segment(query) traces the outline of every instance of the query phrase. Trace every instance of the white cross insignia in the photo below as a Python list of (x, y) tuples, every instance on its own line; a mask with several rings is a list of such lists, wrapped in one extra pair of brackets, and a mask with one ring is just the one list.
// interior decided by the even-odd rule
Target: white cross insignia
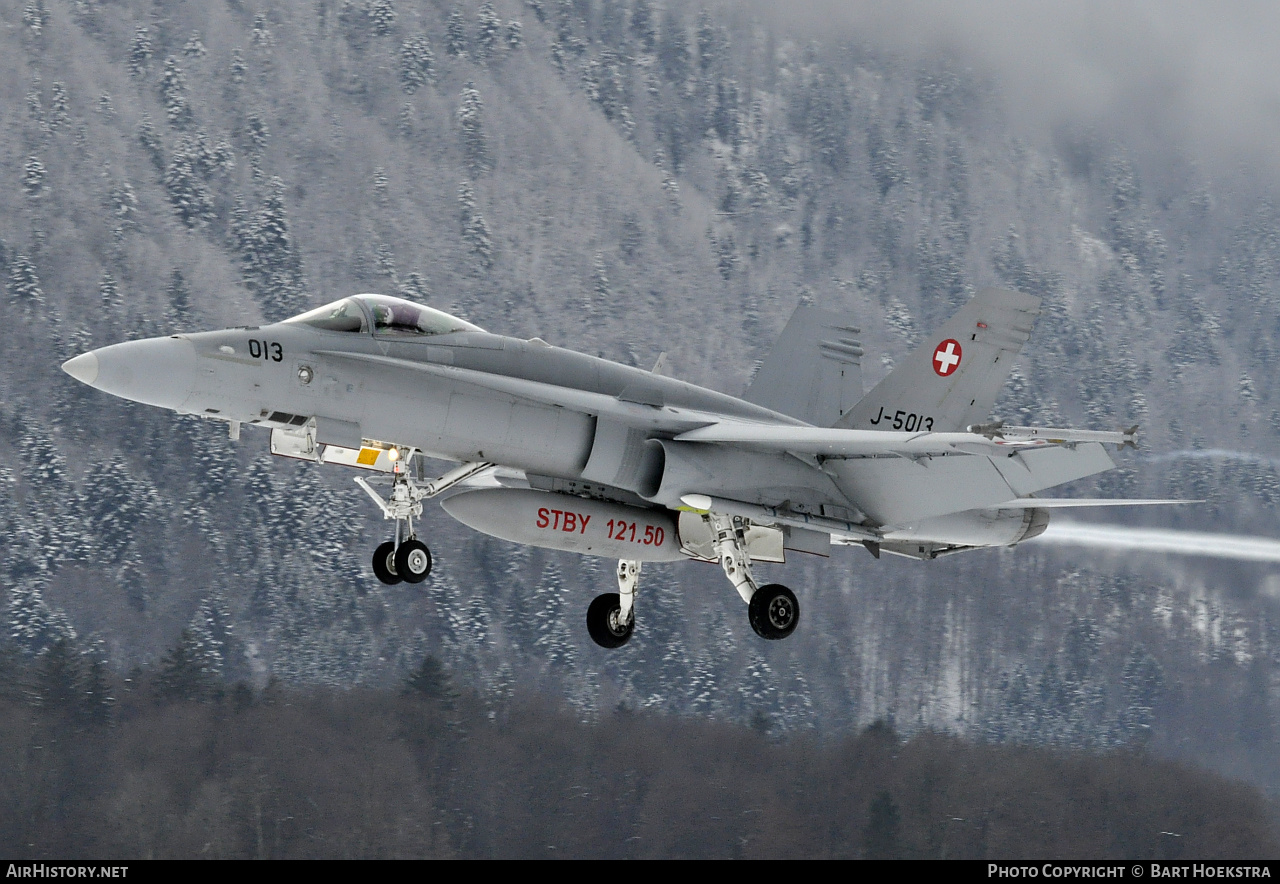
[(935, 349), (933, 356), (933, 369), (940, 376), (947, 376), (953, 373), (960, 363), (962, 356), (962, 350), (960, 344), (955, 339), (947, 339), (940, 343)]

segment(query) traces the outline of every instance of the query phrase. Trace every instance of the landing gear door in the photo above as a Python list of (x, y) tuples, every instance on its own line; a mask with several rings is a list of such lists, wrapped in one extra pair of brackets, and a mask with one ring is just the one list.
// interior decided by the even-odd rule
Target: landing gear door
[(320, 462), (320, 447), (316, 440), (313, 426), (308, 425), (300, 428), (272, 428), (270, 432), (270, 450), (271, 454), (315, 462)]
[[(700, 514), (683, 510), (679, 516), (678, 525), (682, 552), (693, 558), (713, 562), (718, 560), (715, 550), (713, 532)], [(746, 550), (751, 560), (775, 563), (785, 563), (785, 556), (783, 532), (775, 528), (752, 525), (746, 529), (745, 539)]]
[(271, 428), (270, 449), (272, 454), (316, 463), (337, 464), (355, 468), (385, 473), (393, 472), (397, 463), (392, 454), (393, 449), (385, 446), (368, 446), (357, 440), (354, 447), (318, 442), (315, 423), (313, 422), (301, 427)]

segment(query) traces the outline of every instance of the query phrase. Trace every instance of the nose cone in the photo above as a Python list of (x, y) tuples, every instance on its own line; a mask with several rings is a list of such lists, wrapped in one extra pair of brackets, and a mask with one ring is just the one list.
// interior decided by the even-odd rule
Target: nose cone
[(62, 365), (63, 370), (80, 381), (112, 395), (145, 404), (176, 410), (190, 397), (196, 375), (196, 356), (194, 346), (186, 338), (166, 337), (127, 342), (106, 347), (75, 357)]
[(93, 387), (98, 373), (98, 361), (95, 352), (89, 352), (75, 357), (63, 363), (62, 368), (65, 372), (77, 380)]

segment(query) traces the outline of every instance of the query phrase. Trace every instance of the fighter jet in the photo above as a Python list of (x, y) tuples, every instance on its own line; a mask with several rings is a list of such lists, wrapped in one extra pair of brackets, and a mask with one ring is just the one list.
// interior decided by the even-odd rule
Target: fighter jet
[[(373, 553), (372, 571), (383, 584), (423, 582), (433, 569), (429, 547), (416, 535), (426, 499), (440, 497), (446, 513), (476, 530), (515, 543), (617, 559), (617, 591), (600, 594), (587, 608), (587, 631), (603, 648), (621, 647), (633, 633), (639, 577), (643, 562), (693, 560), (717, 563), (747, 606), (750, 625), (762, 639), (785, 639), (799, 623), (800, 606), (792, 590), (781, 584), (758, 585), (752, 562), (784, 562), (788, 551), (826, 556), (839, 544), (927, 560), (963, 551), (1014, 545), (1043, 533), (1054, 507), (1169, 502), (1041, 498), (1035, 494), (1115, 467), (1104, 445), (1134, 446), (1136, 428), (1118, 431), (1020, 427), (991, 420), (991, 410), (1040, 309), (1040, 299), (1017, 291), (984, 289), (867, 393), (862, 387), (860, 330), (839, 314), (806, 304), (797, 308), (741, 399), (681, 381), (656, 366), (651, 372), (556, 347), (538, 338), (526, 340), (492, 333), (433, 308), (378, 294), (357, 294), (275, 324), (116, 343), (72, 358), (61, 367), (81, 382), (123, 399), (226, 422), (233, 440), (245, 425), (267, 429), (273, 454), (362, 471), (354, 478), (395, 529)], [(434, 479), (426, 476), (426, 459), (460, 464)]]

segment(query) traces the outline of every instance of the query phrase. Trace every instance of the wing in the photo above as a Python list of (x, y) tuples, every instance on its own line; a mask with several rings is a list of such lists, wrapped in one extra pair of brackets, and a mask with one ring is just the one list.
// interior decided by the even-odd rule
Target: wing
[(1041, 490), (1099, 473), (1115, 467), (1103, 444), (1130, 445), (1134, 433), (1054, 429), (1051, 433), (1007, 439), (969, 432), (923, 433), (763, 425), (751, 422), (724, 420), (678, 434), (675, 441), (726, 445), (754, 451), (785, 453), (820, 464), (853, 505), (882, 525), (900, 524), (975, 509), (1033, 509), (1077, 506), (1157, 505), (1149, 501), (1066, 501), (1031, 497)]

